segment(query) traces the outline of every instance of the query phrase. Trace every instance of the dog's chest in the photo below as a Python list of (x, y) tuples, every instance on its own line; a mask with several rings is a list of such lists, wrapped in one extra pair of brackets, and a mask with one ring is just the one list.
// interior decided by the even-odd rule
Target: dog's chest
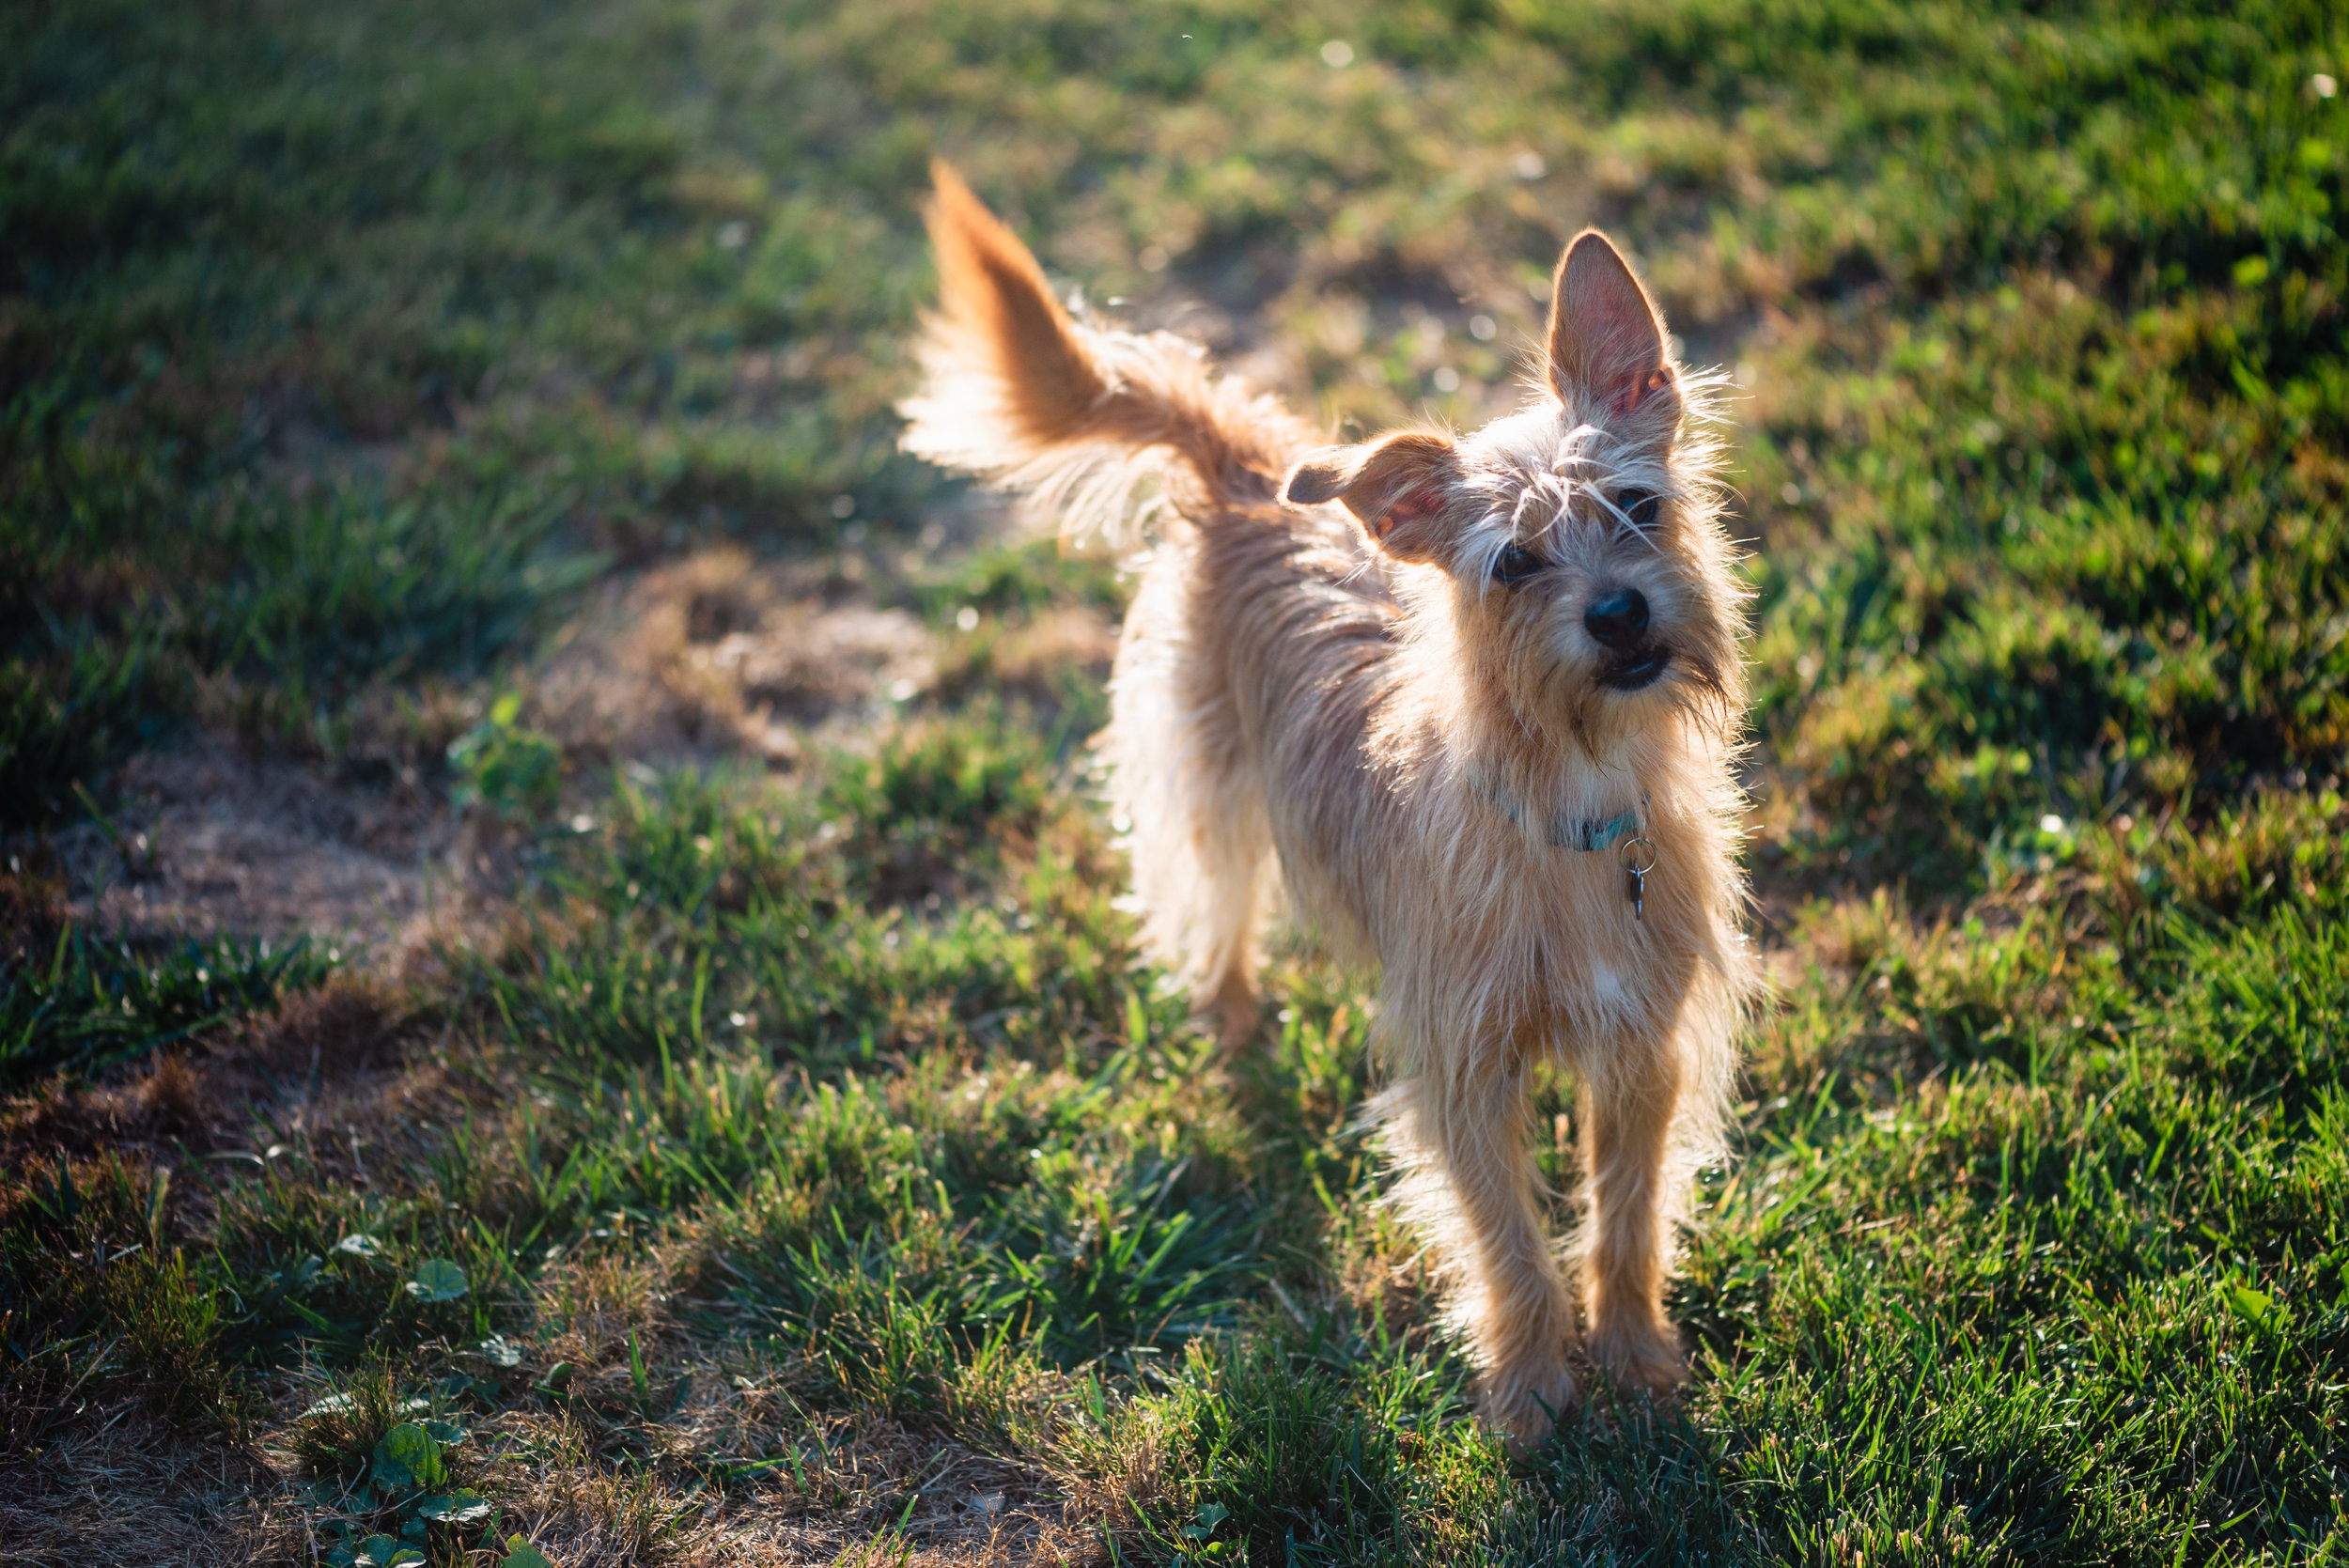
[(1635, 834), (1587, 847), (1519, 841), (1512, 845), (1517, 895), (1507, 900), (1501, 911), (1514, 943), (1533, 954), (1563, 982), (1599, 990), (1634, 983), (1657, 967), (1669, 967), (1671, 933), (1649, 917), (1659, 913), (1657, 861), (1652, 843)]
[[(1384, 923), (1390, 965), (1403, 950), (1417, 963), (1448, 970), (1439, 986), (1460, 994), (1475, 994), (1508, 1017), (1554, 1017), (1576, 1032), (1656, 1028), (1675, 1006), (1691, 969), (1693, 948), (1686, 924), (1687, 891), (1658, 880), (1665, 869), (1645, 839), (1622, 838), (1585, 848), (1554, 843), (1505, 818), (1500, 822), (1471, 820), (1443, 853), (1405, 871), (1392, 911), (1401, 919)], [(1643, 884), (1635, 888), (1629, 867), (1648, 865)]]

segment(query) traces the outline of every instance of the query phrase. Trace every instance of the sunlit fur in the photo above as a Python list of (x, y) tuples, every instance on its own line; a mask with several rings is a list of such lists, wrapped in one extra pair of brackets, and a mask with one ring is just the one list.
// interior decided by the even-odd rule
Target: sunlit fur
[[(1342, 956), (1380, 966), (1376, 1049), (1390, 1081), (1374, 1107), (1395, 1174), (1392, 1202), (1421, 1230), (1446, 1270), (1450, 1317), (1479, 1365), (1482, 1413), (1518, 1443), (1535, 1440), (1578, 1395), (1567, 1359), (1582, 1310), (1592, 1358), (1627, 1385), (1668, 1390), (1685, 1367), (1660, 1298), (1694, 1164), (1716, 1156), (1740, 1010), (1754, 987), (1735, 853), (1743, 801), (1733, 773), (1744, 708), (1740, 601), (1722, 529), (1704, 399), (1713, 383), (1665, 365), (1639, 387), (1582, 387), (1561, 361), (1615, 362), (1564, 334), (1529, 406), (1457, 443), (1423, 442), (1436, 466), (1409, 474), (1417, 530), (1386, 530), (1388, 496), (1283, 508), (1275, 494), (1335, 495), (1368, 447), (1324, 452), (1277, 406), (1211, 376), (1193, 349), (1070, 320), (1019, 242), (943, 170), (931, 213), (942, 298), (922, 345), (927, 384), (909, 405), (909, 448), (1051, 499), (1069, 532), (1118, 531), (1143, 494), (1161, 498), (1112, 679), (1112, 720), (1098, 744), (1127, 837), (1145, 943), (1221, 1015), (1230, 1045), (1254, 1034), (1254, 938), (1274, 895)], [(1577, 1248), (1561, 1264), (1528, 1145), (1527, 1073), (1541, 1062), (1574, 1071), (1583, 1172)], [(1644, 690), (1613, 690), (1583, 613), (1595, 596), (1629, 586), (1643, 594), (1668, 665)], [(1598, 240), (1558, 295), (1601, 302), (1608, 354), (1661, 327), (1612, 250)], [(1607, 820), (1643, 802), (1656, 864), (1636, 919), (1620, 848), (1582, 853), (1548, 842), (1548, 821)], [(1491, 564), (1509, 545), (1538, 551), (1545, 566), (1514, 585), (1493, 581)], [(1634, 489), (1659, 498), (1643, 526), (1617, 502)]]

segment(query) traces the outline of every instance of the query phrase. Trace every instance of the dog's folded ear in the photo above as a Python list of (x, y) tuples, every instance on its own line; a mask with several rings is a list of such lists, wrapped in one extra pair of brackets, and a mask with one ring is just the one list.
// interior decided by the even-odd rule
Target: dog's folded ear
[(1445, 539), (1445, 513), (1456, 498), (1460, 471), (1456, 452), (1448, 438), (1426, 432), (1402, 432), (1370, 443), (1327, 447), (1307, 455), (1289, 472), (1283, 488), (1283, 501), (1299, 507), (1338, 500), (1354, 514), (1373, 541), (1395, 559), (1423, 562), (1436, 559)]
[(1563, 399), (1586, 416), (1652, 428), (1668, 444), (1676, 431), (1682, 408), (1676, 375), (1668, 354), (1662, 319), (1624, 258), (1604, 235), (1592, 228), (1578, 236), (1563, 252), (1554, 279), (1548, 357), (1548, 377)]

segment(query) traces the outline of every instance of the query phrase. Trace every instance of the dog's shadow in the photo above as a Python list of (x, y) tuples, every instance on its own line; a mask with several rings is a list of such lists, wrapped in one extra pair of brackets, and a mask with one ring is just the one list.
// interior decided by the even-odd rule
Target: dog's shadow
[(1535, 1495), (1515, 1512), (1501, 1530), (1511, 1560), (1700, 1563), (1754, 1560), (1760, 1556), (1761, 1533), (1739, 1507), (1740, 1485), (1731, 1462), (1735, 1438), (1692, 1420), (1686, 1397), (1659, 1404), (1636, 1390), (1616, 1389), (1579, 1357), (1575, 1370), (1586, 1394), (1579, 1407), (1563, 1415), (1551, 1436), (1520, 1458), (1514, 1467)]
[[(1553, 1435), (1509, 1464), (1526, 1492), (1497, 1529), (1509, 1560), (1703, 1562), (1752, 1560), (1761, 1537), (1737, 1506), (1734, 1435), (1711, 1430), (1691, 1416), (1692, 1388), (1659, 1405), (1643, 1391), (1615, 1388), (1600, 1370), (1577, 1354), (1572, 1366), (1584, 1399), (1562, 1416)], [(1262, 1138), (1314, 1141), (1350, 1154), (1372, 1152), (1362, 1111), (1377, 1084), (1367, 1052), (1370, 1021), (1356, 986), (1315, 965), (1300, 965), (1270, 978), (1255, 1034), (1220, 1047), (1211, 1060), (1240, 1114)], [(1569, 1074), (1544, 1072), (1534, 1086), (1532, 1118), (1544, 1175), (1562, 1223), (1577, 1164), (1573, 1135), (1575, 1086)], [(1432, 1281), (1419, 1280), (1389, 1289), (1375, 1309), (1406, 1341), (1442, 1336)]]

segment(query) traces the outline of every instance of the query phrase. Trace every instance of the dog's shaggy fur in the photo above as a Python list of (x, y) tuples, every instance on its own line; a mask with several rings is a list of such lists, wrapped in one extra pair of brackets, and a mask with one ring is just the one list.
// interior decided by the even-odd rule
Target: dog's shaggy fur
[[(1479, 1366), (1481, 1412), (1519, 1444), (1538, 1439), (1578, 1394), (1566, 1359), (1581, 1298), (1591, 1358), (1621, 1381), (1662, 1392), (1685, 1372), (1660, 1297), (1693, 1165), (1716, 1151), (1738, 1019), (1756, 973), (1738, 924), (1742, 618), (1703, 400), (1716, 381), (1681, 371), (1647, 295), (1602, 235), (1583, 233), (1560, 260), (1539, 396), (1467, 439), (1423, 429), (1326, 449), (1275, 403), (1216, 377), (1180, 339), (1107, 331), (1071, 319), (1021, 244), (943, 167), (930, 211), (942, 298), (922, 345), (926, 387), (907, 404), (909, 450), (1033, 493), (1073, 532), (1103, 528), (1128, 550), (1154, 539), (1123, 636), (1102, 749), (1128, 840), (1146, 943), (1220, 1013), (1231, 1044), (1254, 1033), (1254, 936), (1275, 890), (1338, 953), (1381, 966), (1376, 1049), (1392, 1081), (1374, 1108), (1398, 1176), (1393, 1200), (1435, 1248), (1448, 1274), (1450, 1312)], [(1577, 1075), (1584, 1181), (1575, 1290), (1548, 1241), (1527, 1138), (1526, 1076), (1547, 1061)], [(1635, 906), (1630, 866), (1653, 862)]]

